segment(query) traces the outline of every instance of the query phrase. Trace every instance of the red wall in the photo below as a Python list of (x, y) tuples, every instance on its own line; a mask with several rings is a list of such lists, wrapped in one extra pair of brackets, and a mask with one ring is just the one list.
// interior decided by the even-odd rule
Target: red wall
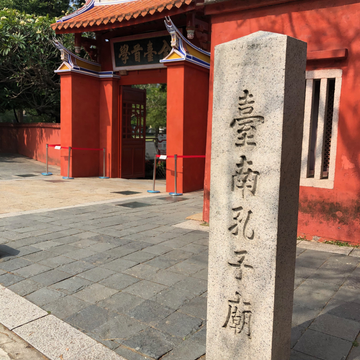
[[(260, 30), (282, 33), (308, 42), (308, 51), (329, 50), (348, 48), (349, 54), (346, 60), (325, 60), (308, 62), (308, 70), (317, 69), (343, 69), (342, 88), (341, 92), (335, 179), (334, 189), (330, 190), (307, 187), (300, 187), (299, 225), (298, 230), (299, 234), (306, 234), (308, 238), (316, 236), (328, 239), (336, 239), (360, 243), (360, 237), (356, 236), (360, 229), (359, 213), (360, 209), (360, 133), (359, 118), (360, 106), (358, 90), (360, 83), (360, 50), (359, 24), (360, 12), (360, 4), (353, 1), (335, 1), (322, 0), (318, 1), (297, 1), (286, 4), (243, 11), (235, 11), (224, 13), (225, 8), (235, 5), (233, 1), (221, 5), (223, 14), (216, 14), (216, 6), (207, 8), (212, 17), (212, 58), (216, 45), (241, 37)], [(207, 151), (207, 162), (205, 184), (204, 219), (209, 220), (209, 188), (211, 129), (212, 110), (210, 105), (208, 122)], [(210, 104), (212, 104), (213, 67), (210, 76)]]
[[(2, 152), (17, 153), (42, 162), (46, 163), (46, 144), (60, 144), (60, 124), (54, 124), (38, 123), (36, 124), (0, 124), (0, 151)], [(53, 148), (49, 148), (48, 155), (49, 164), (60, 166), (60, 151)]]
[(167, 83), (167, 68), (160, 68), (158, 69), (145, 70), (133, 71), (129, 71), (126, 76), (121, 76), (120, 83), (122, 85), (139, 85), (148, 84)]

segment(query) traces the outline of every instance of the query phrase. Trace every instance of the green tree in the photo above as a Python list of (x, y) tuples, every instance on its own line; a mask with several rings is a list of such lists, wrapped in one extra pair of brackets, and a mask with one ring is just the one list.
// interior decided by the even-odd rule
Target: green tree
[(25, 110), (46, 120), (59, 121), (60, 97), (60, 88), (58, 76), (53, 71), (60, 65), (59, 52), (50, 41), (56, 35), (50, 27), (54, 20), (48, 16), (40, 16), (32, 15), (12, 9), (2, 9), (0, 15), (0, 113), (9, 110)]
[(65, 13), (72, 8), (76, 8), (80, 6), (79, 0), (71, 1), (71, 8), (69, 5), (69, 0), (57, 0), (53, 1), (49, 0), (46, 1), (42, 0), (0, 0), (0, 9), (7, 8), (15, 9), (28, 14), (33, 14), (39, 16), (49, 16), (50, 18), (59, 17)]

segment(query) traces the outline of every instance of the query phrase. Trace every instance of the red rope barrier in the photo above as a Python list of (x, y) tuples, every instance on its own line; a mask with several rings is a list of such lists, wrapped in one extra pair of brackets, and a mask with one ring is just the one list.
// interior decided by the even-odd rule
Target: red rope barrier
[[(85, 148), (71, 147), (72, 150), (82, 150), (93, 151), (91, 150), (96, 151), (102, 151), (105, 149), (101, 148)], [(62, 149), (69, 149), (69, 147), (62, 146), (59, 144), (48, 144), (48, 147), (60, 147)]]
[(101, 148), (82, 148), (72, 147), (73, 150), (84, 150), (93, 151), (91, 150), (96, 151), (102, 151), (105, 149)]
[(174, 156), (170, 156), (169, 154), (169, 156), (165, 155), (156, 155), (157, 158), (163, 157), (170, 158), (174, 158)]
[(179, 155), (176, 157), (181, 158), (205, 158), (205, 155)]
[[(177, 158), (205, 158), (205, 155), (177, 155)], [(158, 158), (165, 156), (167, 157), (165, 158), (174, 158), (174, 155), (156, 155), (157, 159)]]

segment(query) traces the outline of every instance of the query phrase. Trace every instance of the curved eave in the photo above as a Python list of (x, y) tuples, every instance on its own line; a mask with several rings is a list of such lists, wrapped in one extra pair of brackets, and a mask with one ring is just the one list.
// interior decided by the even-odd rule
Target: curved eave
[[(194, 0), (181, 0), (165, 1), (161, 5), (154, 6), (154, 0), (141, 0), (135, 3), (143, 7), (136, 9), (132, 8), (132, 10), (126, 8), (125, 4), (96, 6), (85, 13), (63, 22), (58, 22), (51, 25), (57, 34), (68, 33), (73, 33), (106, 30), (134, 25), (151, 21), (163, 19), (166, 16), (173, 16), (200, 8), (196, 5)], [(101, 8), (101, 17), (99, 14), (99, 8)]]
[(195, 64), (209, 70), (210, 68), (210, 63), (194, 56), (192, 56), (186, 53), (181, 52), (175, 49), (173, 49), (170, 53), (165, 59), (161, 60), (160, 59), (160, 63), (165, 64), (163, 65), (174, 63), (185, 61)]

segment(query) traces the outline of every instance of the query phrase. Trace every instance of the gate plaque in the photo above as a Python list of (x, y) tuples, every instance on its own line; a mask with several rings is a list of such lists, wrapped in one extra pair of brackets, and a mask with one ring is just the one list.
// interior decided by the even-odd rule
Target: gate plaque
[(161, 68), (165, 66), (159, 62), (170, 53), (171, 49), (170, 42), (171, 44), (171, 38), (168, 32), (159, 32), (152, 34), (148, 34), (111, 39), (111, 43), (113, 66), (113, 71), (126, 70), (135, 70), (153, 68)]

